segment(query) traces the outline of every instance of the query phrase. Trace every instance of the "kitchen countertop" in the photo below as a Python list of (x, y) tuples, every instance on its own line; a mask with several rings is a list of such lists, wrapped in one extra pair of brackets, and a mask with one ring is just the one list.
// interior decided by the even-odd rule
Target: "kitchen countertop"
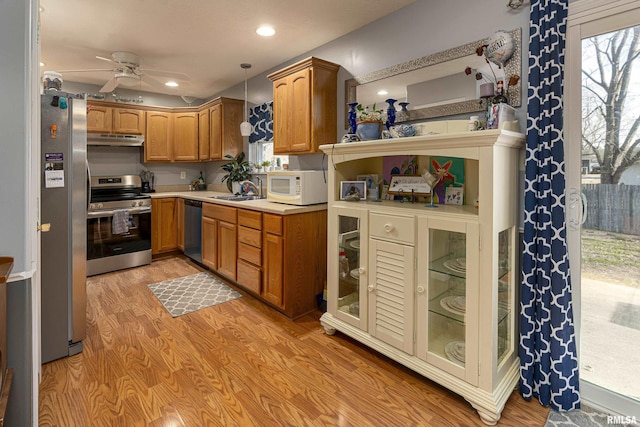
[(174, 197), (186, 199), (197, 200), (204, 202), (247, 209), (282, 215), (287, 215), (327, 210), (327, 204), (320, 204), (304, 206), (289, 205), (269, 201), (264, 199), (241, 201), (233, 201), (218, 199), (213, 199), (214, 196), (226, 195), (230, 195), (230, 193), (214, 191), (175, 191), (173, 192), (163, 192), (149, 193), (152, 199)]
[(14, 259), (13, 257), (0, 257), (0, 283), (6, 283), (7, 281), (13, 265)]

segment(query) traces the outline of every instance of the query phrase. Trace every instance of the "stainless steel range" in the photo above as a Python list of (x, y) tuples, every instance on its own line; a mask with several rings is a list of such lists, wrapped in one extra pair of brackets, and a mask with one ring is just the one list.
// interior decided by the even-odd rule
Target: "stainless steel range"
[(141, 178), (136, 175), (123, 175), (121, 176), (99, 176), (90, 178), (90, 200), (87, 216), (87, 276), (94, 275), (147, 264), (151, 263), (151, 196), (142, 193), (142, 185)]

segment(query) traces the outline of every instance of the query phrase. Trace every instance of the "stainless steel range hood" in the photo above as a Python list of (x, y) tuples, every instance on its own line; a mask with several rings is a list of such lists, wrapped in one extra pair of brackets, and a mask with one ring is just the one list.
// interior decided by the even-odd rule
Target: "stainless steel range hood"
[(141, 147), (145, 139), (143, 135), (127, 135), (109, 134), (87, 133), (87, 145), (92, 146), (110, 146), (133, 147)]

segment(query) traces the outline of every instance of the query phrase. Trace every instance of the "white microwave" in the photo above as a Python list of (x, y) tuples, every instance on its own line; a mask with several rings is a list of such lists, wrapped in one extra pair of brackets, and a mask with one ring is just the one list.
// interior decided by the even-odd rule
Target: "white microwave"
[(286, 170), (281, 171), (273, 171), (267, 173), (267, 200), (280, 203), (296, 205), (307, 205), (318, 204), (327, 202), (327, 171), (317, 170), (291, 171)]

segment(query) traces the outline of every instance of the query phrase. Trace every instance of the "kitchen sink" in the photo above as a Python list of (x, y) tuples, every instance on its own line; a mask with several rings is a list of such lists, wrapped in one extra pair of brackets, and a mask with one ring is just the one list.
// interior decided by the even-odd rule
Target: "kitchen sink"
[(256, 200), (263, 199), (264, 197), (257, 195), (244, 196), (240, 195), (225, 195), (221, 196), (212, 196), (211, 198), (215, 199), (231, 201), (243, 201)]

